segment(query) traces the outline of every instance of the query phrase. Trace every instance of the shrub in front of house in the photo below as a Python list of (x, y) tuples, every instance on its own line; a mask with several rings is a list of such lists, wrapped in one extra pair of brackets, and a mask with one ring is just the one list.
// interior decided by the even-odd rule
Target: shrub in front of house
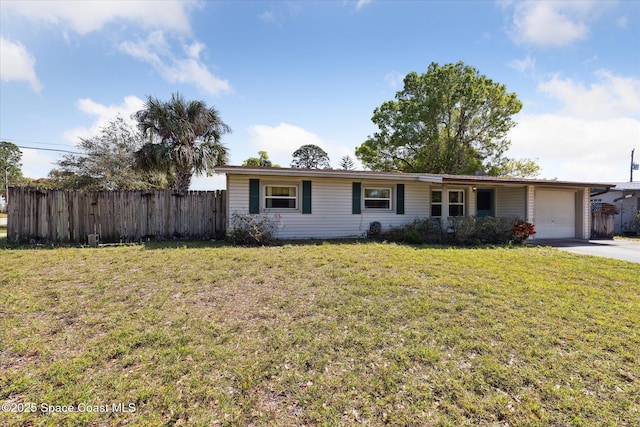
[(446, 243), (458, 245), (505, 244), (512, 242), (522, 243), (530, 236), (535, 234), (534, 225), (521, 220), (516, 217), (452, 217), (448, 218), (448, 231), (443, 230), (439, 219), (423, 219), (417, 220), (400, 227), (392, 227), (380, 233), (375, 237), (382, 240), (413, 244), (437, 244)]
[(231, 213), (230, 230), (228, 237), (233, 243), (238, 245), (259, 246), (268, 245), (274, 243), (276, 232), (279, 227), (280, 221), (278, 216), (273, 216), (253, 214), (249, 214), (238, 212)]
[(370, 236), (380, 240), (395, 242), (413, 244), (439, 244), (445, 242), (445, 234), (443, 230), (439, 219), (428, 219), (417, 219), (410, 223), (397, 227), (390, 227), (389, 229), (382, 231), (377, 236)]
[(448, 221), (451, 231), (449, 240), (456, 244), (468, 245), (489, 244), (505, 244), (514, 241), (513, 226), (518, 220), (518, 218), (509, 216), (505, 217), (482, 217), (471, 216), (467, 217), (451, 217)]
[(512, 242), (514, 237), (512, 228), (514, 223), (515, 223), (521, 219), (514, 216), (509, 216), (507, 217), (491, 217), (495, 222), (495, 229), (493, 229), (493, 234), (498, 241), (503, 242)]
[(512, 228), (513, 242), (523, 244), (527, 238), (536, 234), (535, 228), (534, 224), (528, 222), (523, 220), (518, 220), (513, 224)]

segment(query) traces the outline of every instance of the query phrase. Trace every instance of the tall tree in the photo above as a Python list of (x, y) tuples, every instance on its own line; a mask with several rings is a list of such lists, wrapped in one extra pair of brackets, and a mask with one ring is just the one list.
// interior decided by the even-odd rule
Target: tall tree
[(178, 93), (174, 93), (169, 101), (162, 101), (149, 95), (144, 109), (136, 114), (140, 129), (150, 140), (137, 153), (138, 165), (145, 170), (172, 171), (175, 177), (174, 190), (181, 192), (188, 191), (193, 174), (212, 173), (215, 166), (226, 163), (228, 156), (227, 149), (221, 142), (222, 136), (232, 130), (223, 122), (215, 108), (207, 106), (204, 101), (187, 101)]
[(539, 176), (541, 172), (541, 168), (535, 160), (527, 158), (519, 159), (513, 159), (507, 158), (500, 166), (493, 171), (489, 171), (491, 175), (514, 178), (535, 178)]
[(330, 167), (329, 156), (323, 149), (316, 145), (312, 144), (304, 145), (297, 149), (293, 154), (293, 159), (291, 165), (294, 168), (323, 169), (329, 169)]
[(1, 185), (0, 192), (7, 202), (8, 192), (8, 187), (11, 185), (21, 184), (23, 179), (21, 168), (22, 151), (14, 144), (6, 141), (0, 141), (0, 181)]
[(243, 166), (264, 167), (281, 167), (278, 165), (273, 165), (271, 160), (270, 160), (267, 151), (259, 151), (258, 154), (259, 157), (250, 157), (243, 161)]
[(432, 62), (425, 74), (409, 73), (404, 80), (404, 89), (396, 93), (396, 99), (385, 102), (375, 110), (372, 120), (380, 129), (356, 149), (356, 156), (372, 170), (460, 174), (472, 174), (479, 170), (494, 171), (504, 160), (503, 155), (511, 144), (505, 135), (515, 124), (512, 116), (519, 112), (522, 106), (515, 93), (508, 93), (505, 86), (497, 83), (482, 75), (474, 68), (460, 62), (442, 66)]
[(57, 163), (58, 167), (49, 173), (49, 182), (57, 188), (70, 189), (103, 190), (123, 190), (161, 188), (167, 188), (173, 179), (170, 173), (151, 172), (141, 171), (135, 167), (135, 154), (144, 145), (144, 137), (140, 131), (126, 122), (122, 117), (118, 116), (102, 129), (98, 135), (90, 138), (81, 138), (77, 148), (80, 154), (67, 154)]
[(339, 163), (339, 168), (343, 170), (354, 170), (355, 168), (354, 162), (352, 158), (351, 157), (347, 155), (342, 157)]

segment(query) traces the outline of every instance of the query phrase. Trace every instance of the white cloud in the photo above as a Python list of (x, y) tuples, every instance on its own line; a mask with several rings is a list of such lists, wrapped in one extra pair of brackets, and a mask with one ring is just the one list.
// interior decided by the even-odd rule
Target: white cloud
[(385, 80), (391, 89), (396, 90), (402, 87), (403, 87), (404, 77), (405, 79), (405, 74), (403, 74), (394, 70), (390, 72), (385, 75)]
[(624, 181), (628, 179), (629, 155), (640, 139), (640, 79), (617, 76), (607, 71), (601, 70), (595, 73), (596, 82), (586, 86), (568, 79), (556, 77), (539, 84), (539, 88), (544, 94), (561, 102), (560, 112), (537, 115), (523, 113), (517, 119), (518, 125), (508, 133), (512, 143), (508, 156), (517, 158), (526, 157), (539, 159), (538, 163), (543, 167), (543, 177), (566, 180), (600, 182)]
[(535, 64), (536, 66), (535, 58), (533, 58), (528, 54), (526, 57), (520, 60), (512, 60), (509, 64), (510, 67), (522, 73), (528, 71), (535, 71)]
[(357, 0), (356, 9), (356, 10), (360, 10), (372, 2), (372, 0)]
[(273, 23), (278, 23), (279, 20), (274, 12), (270, 11), (266, 11), (258, 15), (259, 19), (268, 24)]
[(50, 152), (46, 152), (33, 149), (21, 149), (22, 153), (22, 165), (21, 169), (23, 174), (25, 177), (37, 179), (47, 176), (53, 165), (59, 158), (60, 154), (54, 154)]
[(179, 57), (174, 54), (162, 31), (154, 31), (144, 40), (136, 42), (122, 42), (119, 47), (121, 51), (137, 59), (150, 64), (166, 80), (171, 83), (192, 83), (214, 96), (218, 96), (224, 93), (229, 93), (233, 91), (229, 82), (219, 78), (210, 72), (206, 65), (201, 62), (200, 55), (205, 48), (204, 44), (197, 42), (183, 46), (185, 57)]
[(508, 134), (513, 143), (508, 156), (538, 158), (545, 178), (558, 178), (563, 180), (607, 182), (612, 181), (624, 181), (627, 176), (630, 151), (637, 142), (640, 135), (640, 121), (632, 118), (620, 118), (600, 120), (593, 120), (547, 114), (543, 115), (524, 115), (518, 118), (518, 125)]
[(277, 126), (273, 127), (265, 125), (254, 125), (249, 128), (249, 133), (252, 138), (252, 143), (256, 148), (256, 152), (262, 150), (267, 151), (272, 161), (279, 164), (284, 167), (288, 167), (292, 159), (292, 153), (302, 145), (313, 144), (318, 146), (327, 151), (328, 146), (319, 136), (300, 127), (284, 123), (281, 123)]
[(285, 23), (290, 19), (298, 15), (302, 9), (298, 2), (276, 2), (269, 5), (270, 9), (263, 12), (257, 15), (258, 19), (267, 24), (276, 26), (278, 28), (283, 28)]
[(198, 3), (191, 1), (165, 0), (160, 4), (149, 1), (19, 1), (3, 2), (3, 8), (7, 11), (21, 15), (30, 19), (48, 22), (52, 24), (70, 28), (81, 35), (102, 29), (107, 23), (118, 20), (129, 20), (145, 28), (160, 28), (185, 33), (191, 31), (188, 15), (188, 10)]
[(628, 20), (627, 16), (620, 16), (616, 21), (616, 25), (620, 28), (624, 30), (626, 30), (628, 27)]
[(190, 45), (186, 45), (185, 48), (186, 53), (189, 57), (197, 60), (200, 56), (200, 53), (204, 51), (206, 49), (206, 45), (203, 44), (198, 42), (195, 42)]
[(507, 8), (513, 7), (513, 20), (511, 29), (512, 37), (518, 42), (522, 42), (544, 47), (560, 47), (569, 45), (578, 40), (588, 38), (590, 30), (589, 26), (594, 10), (603, 6), (607, 7), (606, 2), (564, 1), (557, 1), (534, 1), (506, 3)]
[(36, 61), (32, 54), (19, 42), (12, 42), (0, 36), (0, 78), (4, 81), (26, 81), (31, 87), (33, 91), (40, 92), (43, 87), (36, 74), (35, 69)]
[[(165, 39), (165, 34), (178, 35), (188, 34), (192, 31), (188, 16), (190, 9), (199, 5), (197, 1), (187, 1), (165, 0), (161, 4), (149, 1), (45, 1), (3, 2), (3, 12), (24, 16), (29, 19), (48, 22), (57, 27), (61, 27), (65, 40), (70, 38), (70, 31), (83, 35), (101, 30), (108, 24), (114, 22), (127, 22), (133, 26), (151, 30), (146, 40), (120, 42), (119, 47), (121, 51), (153, 66), (164, 79), (171, 83), (182, 83), (193, 84), (214, 96), (232, 91), (229, 81), (216, 77), (201, 60), (200, 56), (207, 46), (199, 42), (183, 45), (181, 53), (174, 53), (172, 47)], [(120, 30), (123, 35), (128, 33), (126, 28)]]
[(249, 133), (251, 137), (251, 143), (255, 148), (255, 152), (250, 155), (255, 156), (257, 152), (262, 150), (266, 151), (274, 164), (278, 164), (283, 167), (289, 167), (292, 160), (292, 156), (293, 152), (303, 145), (311, 144), (319, 146), (326, 151), (330, 158), (332, 166), (337, 168), (341, 157), (348, 155), (354, 159), (355, 166), (358, 168), (363, 168), (359, 161), (355, 159), (353, 147), (331, 143), (324, 140), (316, 134), (297, 126), (285, 123), (281, 123), (275, 127), (264, 125), (254, 125), (249, 128)]
[(101, 129), (105, 127), (119, 115), (124, 119), (134, 124), (135, 120), (130, 117), (144, 107), (145, 101), (135, 96), (126, 96), (121, 105), (104, 105), (87, 98), (79, 100), (77, 104), (79, 110), (87, 114), (95, 117), (95, 120), (90, 127), (69, 129), (63, 133), (63, 137), (67, 140), (75, 144), (79, 142), (79, 138), (88, 138), (99, 135)]
[(539, 85), (539, 89), (548, 96), (562, 102), (564, 106), (561, 111), (562, 115), (591, 119), (605, 119), (626, 116), (635, 116), (640, 115), (640, 80), (628, 77), (617, 76), (606, 70), (600, 70), (595, 74), (598, 81), (587, 87), (568, 78), (563, 79), (557, 76)]

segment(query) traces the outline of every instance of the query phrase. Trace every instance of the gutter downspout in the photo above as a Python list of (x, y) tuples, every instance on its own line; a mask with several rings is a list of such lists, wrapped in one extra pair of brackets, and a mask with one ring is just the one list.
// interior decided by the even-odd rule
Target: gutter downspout
[(591, 193), (590, 196), (591, 197), (593, 197), (608, 193), (610, 190), (610, 188), (607, 188), (603, 191), (599, 191), (595, 193)]
[(637, 193), (638, 192), (634, 191), (633, 192), (624, 196), (619, 197), (614, 199), (613, 202), (616, 202), (620, 200), (629, 198), (633, 197), (637, 195)]

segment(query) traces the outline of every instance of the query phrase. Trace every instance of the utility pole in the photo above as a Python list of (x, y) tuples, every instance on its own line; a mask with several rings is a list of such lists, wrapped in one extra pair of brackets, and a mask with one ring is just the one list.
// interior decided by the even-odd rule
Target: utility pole
[(634, 163), (634, 155), (635, 147), (631, 152), (631, 157), (630, 176), (630, 182), (633, 182), (633, 172), (634, 170), (638, 170), (640, 169), (640, 165), (638, 163)]
[(5, 198), (5, 208), (8, 207), (8, 185), (9, 187), (8, 180), (8, 165), (5, 165)]

